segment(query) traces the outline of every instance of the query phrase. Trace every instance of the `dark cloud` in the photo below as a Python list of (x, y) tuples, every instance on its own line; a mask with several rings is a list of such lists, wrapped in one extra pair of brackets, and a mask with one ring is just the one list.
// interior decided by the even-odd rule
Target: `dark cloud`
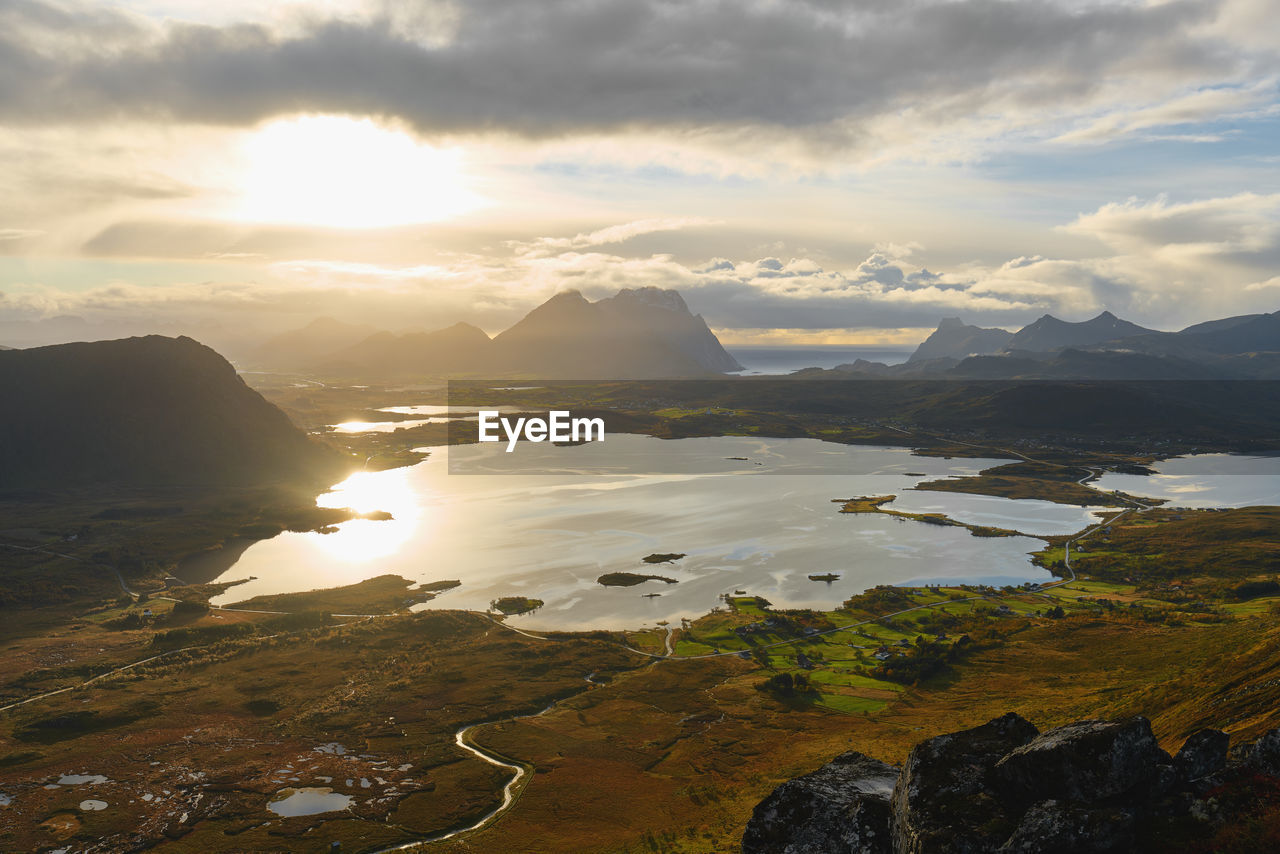
[(908, 108), (919, 113), (970, 115), (985, 107), (1032, 105), (1088, 94), (1110, 73), (1178, 74), (1247, 72), (1251, 57), (1191, 32), (1218, 9), (1215, 0), (1177, 0), (1161, 4), (1070, 4), (1045, 0), (743, 3), (739, 0), (675, 3), (662, 0), (467, 0), (447, 22), (436, 3), (392, 3), (389, 12), (359, 20), (311, 20), (285, 31), (256, 24), (220, 27), (173, 23), (158, 28), (122, 12), (25, 0), (2, 0), (0, 12), (0, 122), (84, 122), (120, 116), (245, 125), (282, 112), (311, 111), (397, 116), (424, 132), (510, 132), (536, 136), (638, 127), (814, 127)]

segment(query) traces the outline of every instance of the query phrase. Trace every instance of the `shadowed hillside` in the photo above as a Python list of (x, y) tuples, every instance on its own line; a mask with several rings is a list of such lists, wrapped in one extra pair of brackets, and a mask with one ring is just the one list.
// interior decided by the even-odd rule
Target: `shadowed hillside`
[(216, 352), (191, 339), (151, 336), (110, 341), (61, 345), (0, 352), (0, 486), (63, 486), (87, 483), (225, 485), (329, 479), (341, 469), (341, 457), (307, 438), (282, 412), (244, 384), (231, 365)]

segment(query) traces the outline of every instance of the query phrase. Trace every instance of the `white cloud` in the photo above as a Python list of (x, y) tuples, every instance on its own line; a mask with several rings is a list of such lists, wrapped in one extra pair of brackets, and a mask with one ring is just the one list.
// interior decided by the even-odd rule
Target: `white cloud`
[(1149, 252), (1170, 253), (1182, 258), (1189, 254), (1264, 253), (1280, 245), (1280, 194), (1241, 193), (1234, 196), (1172, 204), (1164, 196), (1145, 202), (1133, 197), (1124, 202), (1104, 205), (1092, 214), (1083, 214), (1063, 229), (1070, 232), (1094, 237), (1111, 247), (1126, 252)]
[(529, 257), (543, 257), (559, 252), (624, 243), (638, 236), (717, 224), (719, 220), (697, 217), (678, 217), (674, 218), (650, 218), (607, 227), (569, 237), (543, 237), (530, 242), (512, 241), (507, 244), (519, 254)]
[[(1185, 125), (1264, 112), (1275, 102), (1277, 82), (1275, 77), (1243, 86), (1213, 87), (1177, 94), (1152, 105), (1117, 109), (1054, 138), (1054, 142), (1074, 144), (1103, 143), (1122, 137), (1155, 128)], [(1163, 137), (1198, 142), (1220, 141), (1223, 137), (1219, 134), (1164, 135)]]

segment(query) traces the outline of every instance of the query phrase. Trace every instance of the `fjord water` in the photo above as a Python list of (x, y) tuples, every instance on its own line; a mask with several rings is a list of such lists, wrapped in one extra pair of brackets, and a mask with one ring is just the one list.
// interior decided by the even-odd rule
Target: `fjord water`
[[(705, 438), (665, 441), (646, 436), (611, 434), (606, 442), (572, 447), (522, 444), (512, 455), (491, 444), (432, 449), (429, 459), (411, 468), (357, 474), (320, 498), (321, 505), (391, 512), (393, 521), (351, 520), (329, 534), (287, 533), (253, 545), (218, 581), (256, 577), (213, 600), (221, 605), (258, 595), (344, 585), (389, 572), (420, 581), (459, 579), (461, 586), (438, 597), (430, 607), (484, 609), (497, 597), (519, 595), (545, 600), (545, 607), (516, 621), (523, 626), (551, 629), (632, 628), (703, 614), (736, 589), (764, 596), (779, 607), (829, 606), (877, 584), (938, 582), (1013, 583), (1050, 580), (1028, 557), (1043, 544), (1029, 537), (976, 538), (963, 528), (935, 526), (876, 514), (841, 514), (834, 498), (895, 494), (908, 511), (946, 512), (962, 520), (1043, 534), (1075, 532), (1095, 520), (1090, 508), (945, 493), (903, 493), (919, 481), (976, 473), (1003, 460), (920, 457), (905, 449), (832, 444), (808, 439)], [(649, 581), (633, 587), (605, 588), (595, 580), (606, 572), (660, 574), (678, 582)], [(640, 559), (654, 552), (688, 554), (675, 564), (647, 565)], [(839, 573), (835, 583), (810, 581), (809, 573)]]
[(1106, 474), (1095, 483), (1099, 489), (1124, 491), (1139, 496), (1166, 499), (1170, 506), (1192, 508), (1225, 508), (1251, 506), (1280, 505), (1280, 455), (1255, 456), (1251, 455), (1203, 454), (1169, 459), (1154, 464), (1155, 475)]

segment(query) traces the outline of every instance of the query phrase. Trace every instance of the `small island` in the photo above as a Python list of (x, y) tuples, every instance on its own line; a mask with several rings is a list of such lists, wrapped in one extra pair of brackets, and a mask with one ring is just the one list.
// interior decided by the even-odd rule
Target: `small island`
[(509, 596), (490, 601), (490, 608), (507, 616), (517, 615), (530, 612), (543, 606), (543, 600), (533, 598), (517, 596)]
[(600, 585), (607, 586), (629, 587), (640, 584), (648, 580), (656, 580), (671, 584), (677, 583), (677, 579), (656, 575), (622, 572), (612, 572), (600, 576), (597, 581)]
[[(234, 609), (278, 611), (283, 612), (316, 611), (332, 613), (392, 613), (415, 604), (431, 601), (440, 593), (459, 586), (460, 580), (442, 580), (423, 583), (414, 588), (414, 581), (392, 574), (387, 574), (350, 585), (292, 593), (261, 595), (226, 606)], [(202, 585), (170, 588), (169, 595), (206, 599), (221, 592), (227, 585)]]
[(652, 564), (673, 562), (683, 558), (687, 555), (683, 553), (654, 553), (641, 558), (645, 563)]
[(809, 574), (808, 577), (811, 581), (821, 581), (829, 583), (838, 580), (841, 576), (836, 573), (825, 573), (823, 574)]
[(966, 528), (972, 535), (980, 537), (1004, 537), (1025, 536), (1019, 532), (1008, 529), (966, 523), (954, 520), (940, 513), (916, 513), (887, 509), (883, 506), (895, 500), (896, 494), (883, 496), (867, 496), (844, 499), (833, 499), (834, 503), (842, 505), (839, 512), (855, 514), (880, 514), (906, 520), (911, 520), (937, 526)]

